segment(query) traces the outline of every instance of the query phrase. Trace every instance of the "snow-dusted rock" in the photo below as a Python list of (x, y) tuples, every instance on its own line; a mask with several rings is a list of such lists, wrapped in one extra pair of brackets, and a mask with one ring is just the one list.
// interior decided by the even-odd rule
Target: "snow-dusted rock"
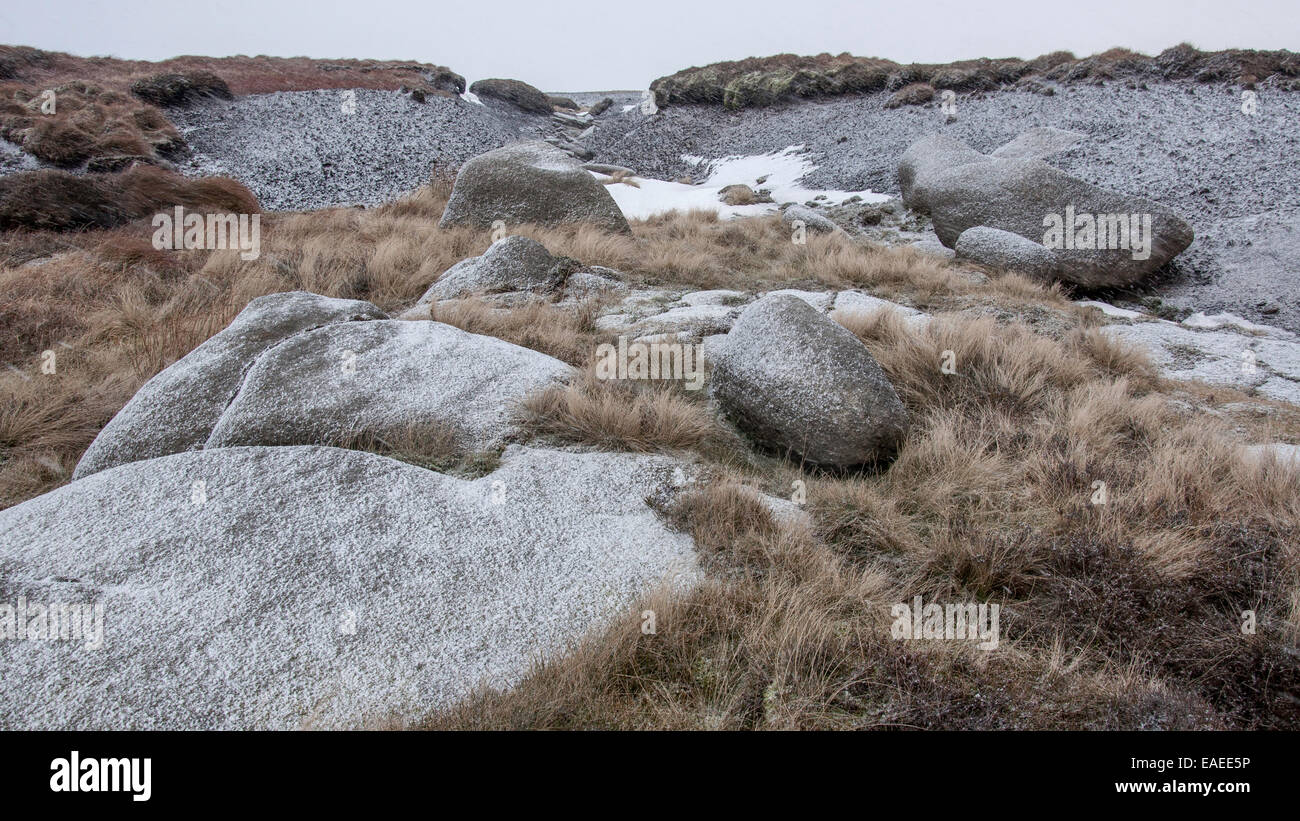
[(493, 337), (472, 334), (442, 323), (388, 320), (327, 326), (292, 337), (260, 357), (207, 439), (206, 448), (242, 445), (282, 445), (332, 443), (360, 430), (384, 438), (415, 426), (437, 423), (451, 427), (458, 435), (460, 445), (473, 450), (499, 444), (510, 428), (509, 417), (514, 405), (526, 395), (568, 377), (573, 369), (555, 358)]
[(664, 526), (643, 500), (673, 492), (677, 463), (667, 457), (509, 448), (496, 472), (469, 482), (369, 453), (306, 446), (227, 449), (181, 453), (105, 470), (0, 513), (0, 602), (28, 609), (58, 603), (102, 606), (102, 645), (77, 640), (0, 640), (0, 676), (8, 690), (0, 705), (0, 730), (353, 728), (414, 721), (467, 695), (477, 686), (508, 687), (524, 676), (532, 662), (559, 654), (582, 636), (626, 612), (640, 594), (662, 583), (685, 587), (698, 578), (691, 539)]
[(510, 226), (526, 223), (553, 225), (572, 223), (590, 223), (614, 232), (631, 233), (626, 219), (610, 194), (591, 174), (564, 152), (544, 142), (534, 141), (513, 144), (482, 154), (466, 162), (457, 174), (452, 193), (440, 222), (440, 227), (467, 226), (489, 228), (499, 220)]
[(1143, 251), (1098, 245), (1102, 228), (1094, 225), (1092, 245), (1054, 248), (1058, 279), (1090, 287), (1129, 285), (1141, 279), (1186, 249), (1194, 239), (1191, 227), (1169, 209), (1150, 200), (1097, 187), (1034, 158), (988, 157), (951, 138), (935, 134), (913, 143), (900, 159), (898, 177), (906, 206), (931, 216), (936, 236), (950, 248), (964, 231), (977, 225), (998, 228), (1035, 241), (1044, 240), (1047, 216), (1055, 215), (1066, 231), (1075, 232), (1080, 216), (1135, 215), (1150, 219), (1150, 234), (1141, 233), (1150, 246)]
[(687, 293), (682, 296), (681, 301), (689, 306), (710, 305), (734, 305), (744, 301), (747, 297), (743, 292), (726, 289), (715, 289)]
[(1123, 308), (1098, 300), (1077, 300), (1075, 304), (1086, 307), (1092, 307), (1097, 309), (1102, 312), (1105, 316), (1118, 319), (1137, 320), (1146, 318), (1146, 314), (1139, 311)]
[(793, 225), (797, 221), (802, 222), (807, 231), (812, 233), (829, 234), (841, 230), (837, 224), (827, 217), (803, 205), (791, 204), (783, 210), (782, 221), (788, 225)]
[(1171, 378), (1193, 380), (1245, 390), (1256, 388), (1262, 395), (1300, 405), (1300, 342), (1240, 333), (1229, 330), (1195, 330), (1173, 322), (1158, 320), (1104, 326), (1104, 332), (1146, 350), (1165, 375)]
[(892, 455), (907, 428), (906, 410), (879, 365), (855, 336), (801, 299), (786, 295), (770, 295), (747, 307), (713, 355), (710, 390), (728, 416), (761, 445), (824, 465), (849, 466), (872, 462)]
[(580, 300), (606, 294), (626, 293), (629, 289), (618, 271), (600, 266), (590, 266), (572, 274), (564, 282), (565, 299)]
[(1261, 461), (1271, 459), (1281, 464), (1290, 466), (1300, 470), (1300, 445), (1281, 443), (1275, 443), (1251, 445), (1245, 448), (1248, 458)]
[(1037, 127), (1024, 132), (1012, 140), (992, 152), (991, 156), (1003, 158), (1029, 158), (1042, 159), (1067, 150), (1085, 138), (1083, 133), (1052, 127)]
[(674, 308), (645, 318), (635, 325), (640, 333), (657, 334), (681, 332), (702, 335), (724, 332), (729, 330), (739, 312), (738, 308), (721, 305), (699, 305)]
[(850, 290), (837, 293), (833, 304), (833, 313), (870, 315), (882, 310), (891, 310), (901, 315), (909, 326), (917, 327), (926, 324), (930, 319), (929, 315), (914, 308), (858, 291)]
[(824, 312), (829, 310), (836, 296), (834, 292), (812, 291), (793, 289), (780, 289), (768, 292), (764, 296), (784, 295), (800, 299), (819, 311)]
[(1055, 275), (1056, 263), (1055, 253), (1040, 243), (1011, 232), (985, 226), (975, 226), (963, 231), (957, 239), (954, 247), (957, 257), (966, 259), (995, 268), (1021, 273), (1037, 280), (1052, 281)]
[(368, 302), (337, 299), (301, 292), (289, 292), (254, 298), (227, 328), (148, 381), (92, 442), (73, 473), (77, 479), (114, 466), (201, 447), (236, 392), (248, 368), (259, 355), (296, 333), (334, 323), (384, 319), (387, 315)]
[(548, 290), (558, 284), (557, 261), (540, 242), (521, 236), (508, 236), (492, 244), (483, 255), (462, 260), (443, 273), (428, 289), (416, 305), (429, 305), (438, 300), (468, 297), (472, 295), (522, 291), (537, 292)]

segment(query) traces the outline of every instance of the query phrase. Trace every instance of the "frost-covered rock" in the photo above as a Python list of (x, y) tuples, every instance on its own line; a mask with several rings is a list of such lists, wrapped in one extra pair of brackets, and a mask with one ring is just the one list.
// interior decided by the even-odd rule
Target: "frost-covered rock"
[(560, 278), (556, 260), (542, 244), (530, 238), (521, 236), (508, 236), (492, 244), (483, 255), (462, 260), (443, 273), (422, 296), (417, 305), (427, 305), (439, 300), (468, 297), (472, 295), (520, 291), (537, 292), (548, 290), (558, 284)]
[(834, 292), (812, 291), (793, 289), (780, 289), (769, 292), (764, 296), (784, 295), (800, 299), (819, 311), (824, 312), (829, 310), (836, 296)]
[(1230, 330), (1195, 330), (1173, 322), (1158, 320), (1106, 325), (1103, 332), (1146, 350), (1167, 377), (1227, 386), (1243, 390), (1255, 389), (1267, 397), (1300, 405), (1300, 341), (1240, 333)]
[(1085, 138), (1083, 133), (1052, 127), (1038, 127), (1025, 132), (992, 152), (991, 156), (1003, 158), (1031, 158), (1042, 159), (1066, 151)]
[(747, 306), (722, 344), (709, 346), (706, 357), (712, 352), (710, 390), (726, 414), (761, 445), (824, 465), (850, 466), (873, 462), (893, 454), (907, 429), (906, 411), (885, 374), (859, 339), (803, 300), (787, 295), (772, 295)]
[(920, 326), (929, 322), (930, 316), (914, 308), (858, 291), (849, 290), (836, 293), (833, 305), (833, 313), (870, 315), (882, 310), (889, 310), (899, 314), (909, 326)]
[(1039, 280), (1051, 281), (1054, 277), (1056, 265), (1054, 252), (1041, 244), (1014, 233), (985, 226), (975, 226), (962, 232), (955, 242), (956, 255), (984, 265), (1023, 274)]
[(34, 638), (0, 641), (0, 679), (11, 685), (0, 705), (0, 729), (336, 729), (413, 722), (466, 696), (477, 686), (508, 687), (521, 680), (533, 662), (562, 653), (583, 635), (623, 615), (639, 595), (665, 582), (683, 588), (698, 578), (691, 539), (664, 526), (643, 500), (672, 494), (683, 469), (669, 457), (509, 448), (498, 471), (469, 482), (368, 453), (305, 446), (225, 449), (175, 454), (105, 470), (0, 513), (0, 602), (28, 609), (58, 603), (102, 606), (102, 643)]
[(747, 297), (743, 292), (726, 289), (715, 289), (685, 293), (680, 300), (688, 306), (709, 305), (735, 305), (744, 301)]
[(588, 266), (568, 276), (564, 283), (564, 294), (566, 300), (581, 300), (601, 295), (626, 293), (629, 289), (620, 272), (601, 266)]
[(328, 326), (294, 336), (261, 356), (249, 371), (241, 389), (217, 422), (205, 444), (209, 448), (243, 445), (280, 445), (333, 443), (361, 430), (382, 438), (433, 423), (451, 428), (466, 449), (483, 449), (500, 443), (510, 428), (509, 418), (514, 406), (528, 394), (568, 377), (573, 369), (553, 357), (492, 337), (472, 334), (442, 323), (389, 320)]
[(723, 305), (698, 305), (674, 308), (646, 318), (637, 324), (638, 330), (643, 333), (662, 333), (687, 332), (698, 336), (725, 332), (730, 329), (740, 309)]
[(807, 231), (813, 233), (826, 234), (833, 233), (840, 230), (838, 225), (827, 217), (803, 205), (792, 204), (785, 208), (782, 214), (782, 220), (785, 224), (793, 226), (796, 221), (802, 222)]
[(610, 194), (591, 174), (564, 152), (544, 142), (534, 141), (509, 145), (475, 157), (464, 164), (457, 175), (450, 198), (440, 222), (440, 227), (467, 226), (489, 228), (499, 220), (510, 226), (526, 223), (553, 225), (573, 223), (590, 223), (614, 232), (631, 233), (626, 219)]
[(301, 292), (272, 294), (252, 300), (228, 327), (148, 381), (96, 437), (78, 464), (73, 476), (77, 479), (120, 464), (200, 448), (236, 393), (247, 371), (258, 356), (294, 334), (334, 323), (384, 319), (387, 315), (368, 302), (337, 299)]
[[(934, 134), (909, 146), (899, 163), (899, 180), (906, 206), (930, 215), (937, 237), (950, 248), (964, 231), (979, 225), (1004, 230), (1049, 246), (1055, 253), (1057, 278), (1088, 287), (1121, 286), (1137, 282), (1187, 248), (1193, 240), (1192, 228), (1171, 210), (1153, 201), (1097, 187), (1033, 158), (988, 157), (949, 137)], [(1120, 229), (1119, 216), (1128, 225), (1136, 214), (1137, 231)], [(1048, 242), (1054, 219), (1059, 223), (1059, 236)]]

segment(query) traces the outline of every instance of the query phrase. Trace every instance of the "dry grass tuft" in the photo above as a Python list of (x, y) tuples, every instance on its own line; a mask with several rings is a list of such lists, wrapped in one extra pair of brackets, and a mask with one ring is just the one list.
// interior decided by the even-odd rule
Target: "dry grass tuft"
[[(45, 162), (64, 167), (73, 167), (95, 158), (122, 156), (142, 157), (157, 160), (176, 156), (185, 149), (185, 141), (158, 109), (119, 91), (80, 81), (45, 89), (9, 84), (0, 85), (0, 136)], [(48, 102), (54, 103), (52, 112), (48, 107)]]
[(736, 448), (736, 437), (718, 421), (702, 401), (674, 385), (599, 379), (589, 370), (583, 372), (568, 386), (550, 388), (525, 400), (520, 410), (521, 425), (533, 435), (561, 441), (590, 444), (604, 449), (640, 452), (697, 450), (714, 454)]

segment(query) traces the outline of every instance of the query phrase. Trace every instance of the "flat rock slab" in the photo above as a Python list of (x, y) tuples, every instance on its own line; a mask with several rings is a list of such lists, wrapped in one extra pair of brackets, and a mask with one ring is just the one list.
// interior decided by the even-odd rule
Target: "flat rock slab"
[(442, 323), (386, 320), (328, 326), (294, 336), (262, 356), (251, 368), (239, 392), (214, 427), (204, 447), (333, 443), (361, 430), (382, 437), (399, 434), (410, 427), (439, 424), (453, 428), (463, 448), (482, 449), (498, 445), (509, 430), (511, 410), (524, 396), (567, 378), (573, 369), (558, 359), (496, 338), (472, 334)]
[(673, 492), (681, 465), (667, 457), (509, 448), (497, 472), (468, 482), (364, 452), (305, 446), (189, 452), (113, 467), (0, 513), (0, 602), (36, 604), (102, 604), (102, 645), (94, 650), (83, 641), (31, 638), (0, 641), (0, 676), (9, 691), (0, 704), (0, 730), (356, 728), (417, 720), (468, 695), (476, 686), (507, 687), (522, 679), (533, 661), (550, 657), (627, 610), (641, 593), (662, 583), (688, 586), (697, 576), (691, 539), (664, 527), (644, 499)]
[(1193, 380), (1245, 390), (1256, 389), (1263, 396), (1300, 405), (1300, 342), (1240, 333), (1229, 330), (1195, 330), (1176, 323), (1158, 320), (1104, 326), (1104, 332), (1147, 350), (1164, 375), (1174, 379)]

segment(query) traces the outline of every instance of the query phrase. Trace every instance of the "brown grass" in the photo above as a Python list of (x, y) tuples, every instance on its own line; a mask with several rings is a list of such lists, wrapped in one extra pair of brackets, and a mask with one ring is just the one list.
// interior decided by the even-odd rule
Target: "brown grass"
[[(0, 84), (0, 136), (40, 159), (58, 166), (73, 167), (95, 158), (119, 156), (139, 156), (155, 160), (174, 158), (185, 150), (185, 141), (158, 109), (124, 92), (82, 81), (75, 81), (51, 87), (41, 88), (10, 83)], [(53, 92), (54, 113), (43, 113), (46, 91)]]
[[(244, 185), (232, 179), (218, 177), (193, 179), (156, 167), (141, 165), (116, 174), (81, 174), (51, 169), (23, 172), (0, 179), (0, 230), (25, 229), (64, 231), (92, 228), (112, 228), (162, 212), (170, 213), (175, 206), (198, 212), (250, 214), (261, 211), (257, 199)], [(152, 231), (141, 227), (140, 233), (152, 238)]]
[(550, 388), (525, 400), (520, 413), (524, 428), (534, 435), (562, 442), (591, 444), (604, 449), (639, 452), (696, 450), (714, 455), (736, 451), (740, 446), (736, 435), (718, 420), (699, 396), (670, 383), (646, 383), (624, 380), (600, 380), (588, 369), (567, 386)]

